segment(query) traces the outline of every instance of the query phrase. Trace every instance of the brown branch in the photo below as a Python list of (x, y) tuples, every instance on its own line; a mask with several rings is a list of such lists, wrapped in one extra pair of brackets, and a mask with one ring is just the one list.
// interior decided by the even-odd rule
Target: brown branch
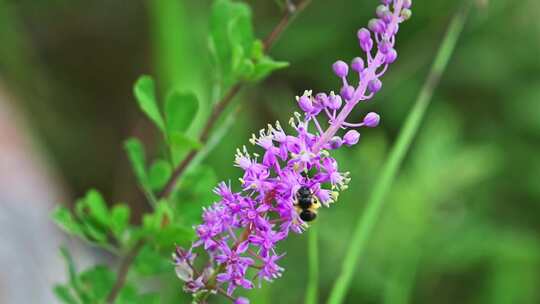
[(118, 271), (117, 279), (107, 298), (107, 303), (112, 304), (118, 295), (120, 291), (124, 285), (131, 265), (134, 261), (139, 252), (142, 248), (144, 244), (143, 239), (139, 240), (127, 254), (124, 259), (123, 259)]
[(298, 4), (294, 4), (292, 0), (287, 0), (286, 8), (281, 19), (268, 36), (264, 39), (264, 50), (267, 51), (273, 46), (275, 42), (297, 14), (307, 7), (312, 0), (301, 0)]
[[(295, 16), (301, 11), (307, 7), (311, 0), (302, 0), (296, 5), (289, 1), (286, 10), (278, 23), (267, 37), (265, 38), (263, 46), (264, 50), (267, 51), (272, 47)], [(208, 139), (210, 133), (213, 127), (223, 112), (230, 103), (243, 87), (243, 83), (238, 83), (230, 88), (226, 95), (218, 102), (214, 106), (211, 114), (207, 120), (199, 137), (199, 141), (204, 144)], [(172, 192), (177, 182), (193, 160), (200, 150), (192, 149), (182, 161), (175, 169), (163, 189), (159, 194), (160, 198), (168, 197)]]
[[(272, 47), (294, 17), (297, 14), (305, 8), (312, 0), (302, 0), (296, 5), (292, 4), (292, 1), (288, 1), (288, 5), (286, 10), (278, 23), (266, 38), (263, 43), (263, 48), (266, 53)], [(208, 139), (211, 131), (218, 119), (226, 108), (243, 87), (243, 83), (238, 83), (231, 87), (224, 97), (214, 105), (212, 111), (203, 128), (199, 137), (199, 141), (204, 144)], [(123, 259), (119, 268), (117, 279), (112, 289), (107, 298), (107, 303), (112, 304), (118, 295), (125, 283), (131, 265), (142, 248), (145, 243), (144, 240), (139, 240)], [(176, 183), (192, 161), (199, 151), (193, 148), (175, 169), (166, 185), (159, 195), (159, 199), (169, 196), (173, 190)], [(218, 292), (228, 296), (223, 290), (218, 289)]]

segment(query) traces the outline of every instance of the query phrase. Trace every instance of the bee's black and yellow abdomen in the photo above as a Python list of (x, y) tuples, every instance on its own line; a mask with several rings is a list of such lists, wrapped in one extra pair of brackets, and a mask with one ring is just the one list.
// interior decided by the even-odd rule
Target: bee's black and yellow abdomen
[(320, 204), (309, 187), (305, 186), (301, 186), (296, 193), (295, 205), (302, 221), (306, 222), (310, 222), (316, 219), (317, 215), (317, 210), (320, 206)]
[(305, 209), (307, 210), (302, 210), (299, 216), (303, 221), (308, 222), (312, 221), (316, 219), (317, 215), (315, 212)]

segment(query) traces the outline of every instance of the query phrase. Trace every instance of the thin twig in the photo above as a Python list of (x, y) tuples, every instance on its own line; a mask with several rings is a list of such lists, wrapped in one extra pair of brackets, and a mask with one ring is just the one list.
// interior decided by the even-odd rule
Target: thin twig
[(112, 304), (118, 295), (121, 289), (124, 285), (131, 265), (134, 261), (139, 252), (142, 248), (144, 244), (143, 239), (139, 240), (127, 254), (123, 260), (118, 271), (117, 279), (107, 298), (107, 302)]
[[(265, 52), (271, 49), (271, 48), (297, 14), (307, 7), (311, 0), (304, 0), (295, 5), (289, 5), (278, 23), (270, 33), (264, 40), (263, 44), (263, 48)], [(237, 83), (236, 85), (232, 86), (222, 99), (215, 104), (210, 115), (207, 120), (199, 137), (199, 141), (204, 144), (207, 140), (212, 129), (220, 116), (236, 95), (237, 95), (244, 85), (243, 83)], [(172, 192), (177, 182), (193, 160), (200, 150), (192, 149), (177, 167), (176, 167), (167, 183), (159, 195), (160, 198), (168, 197)]]
[[(216, 103), (200, 135), (199, 139), (201, 143), (206, 143), (209, 137), (211, 131), (216, 122), (226, 108), (241, 89), (244, 84), (238, 83), (230, 88), (226, 95), (220, 101)], [(118, 271), (117, 279), (112, 289), (107, 298), (107, 303), (113, 303), (125, 283), (129, 269), (141, 249), (145, 243), (143, 240), (139, 240), (136, 244), (124, 258)], [(264, 41), (263, 47), (265, 52), (271, 49), (275, 42), (290, 23), (295, 15), (307, 7), (311, 0), (302, 0), (293, 10), (287, 9), (280, 21), (275, 27)], [(192, 149), (173, 172), (163, 191), (159, 194), (159, 198), (163, 198), (169, 196), (178, 180), (198, 153), (198, 149)]]

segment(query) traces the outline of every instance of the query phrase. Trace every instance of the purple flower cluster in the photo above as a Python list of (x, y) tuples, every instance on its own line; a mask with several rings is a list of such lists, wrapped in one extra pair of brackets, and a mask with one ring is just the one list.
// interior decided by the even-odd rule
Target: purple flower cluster
[[(203, 211), (203, 223), (195, 227), (197, 239), (188, 251), (178, 247), (173, 256), (178, 277), (185, 282), (184, 290), (198, 297), (212, 293), (220, 293), (236, 303), (250, 303), (246, 298), (233, 298), (233, 293), (238, 286), (249, 290), (254, 287), (254, 279), (260, 285), (263, 280), (270, 281), (281, 276), (284, 269), (276, 263), (285, 255), (276, 251), (276, 244), (287, 237), (290, 232), (301, 233), (309, 226), (299, 217), (299, 208), (296, 203), (297, 191), (302, 187), (307, 188), (326, 207), (337, 200), (340, 191), (345, 190), (350, 179), (348, 172), (339, 171), (337, 161), (331, 157), (329, 151), (345, 146), (351, 146), (359, 143), (360, 133), (354, 128), (367, 127), (371, 128), (379, 125), (380, 115), (369, 112), (360, 123), (350, 123), (345, 121), (357, 103), (371, 99), (382, 87), (380, 79), (389, 65), (397, 59), (397, 53), (394, 47), (399, 24), (410, 17), (411, 0), (381, 0), (382, 4), (377, 8), (377, 18), (370, 21), (369, 26), (358, 31), (359, 46), (365, 53), (365, 60), (359, 57), (353, 59), (349, 67), (359, 75), (359, 81), (355, 87), (348, 82), (349, 65), (341, 60), (333, 64), (333, 71), (342, 81), (340, 93), (320, 93), (313, 95), (310, 90), (296, 99), (303, 113), (296, 113), (290, 122), (294, 135), (287, 134), (278, 122), (262, 130), (249, 141), (262, 149), (261, 155), (249, 153), (246, 147), (237, 151), (235, 164), (245, 172), (240, 180), (241, 190), (236, 192), (225, 182), (220, 183), (214, 191), (221, 199)], [(192, 252), (197, 248), (203, 248), (210, 260), (201, 272), (194, 267), (196, 255)], [(326, 116), (324, 131), (319, 116)], [(348, 129), (342, 137), (337, 134), (340, 129)]]

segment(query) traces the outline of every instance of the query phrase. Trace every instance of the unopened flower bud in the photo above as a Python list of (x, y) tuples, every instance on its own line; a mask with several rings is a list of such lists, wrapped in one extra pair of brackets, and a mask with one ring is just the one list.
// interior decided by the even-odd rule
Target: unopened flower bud
[(339, 136), (335, 136), (329, 141), (329, 145), (330, 149), (337, 149), (343, 145), (343, 141)]
[(357, 72), (360, 73), (364, 68), (364, 63), (363, 59), (359, 57), (355, 57), (352, 61), (351, 64), (352, 69)]
[(370, 39), (364, 42), (360, 42), (360, 46), (363, 51), (367, 53), (368, 52), (370, 52), (373, 46), (373, 41), (374, 40)]
[(387, 54), (388, 52), (392, 47), (392, 46), (389, 41), (387, 41), (383, 40), (379, 45), (379, 49), (383, 54)]
[(345, 100), (349, 100), (353, 98), (354, 94), (355, 91), (353, 87), (349, 85), (344, 85), (341, 90), (340, 93), (340, 94)]
[(380, 34), (384, 33), (384, 31), (386, 27), (385, 23), (382, 20), (378, 19), (371, 19), (368, 24), (368, 28), (372, 31)]
[(376, 9), (376, 15), (380, 18), (382, 18), (383, 14), (388, 11), (388, 7), (384, 5), (379, 5)]
[(333, 93), (331, 93), (328, 98), (328, 107), (333, 110), (337, 110), (337, 109), (341, 108), (342, 104), (342, 100), (341, 96), (337, 95), (336, 95)]
[(385, 62), (388, 64), (390, 64), (396, 61), (398, 56), (397, 51), (395, 49), (391, 48), (385, 55)]
[(410, 9), (410, 8), (412, 5), (412, 0), (404, 0), (403, 2), (403, 6), (401, 6), (405, 9)]
[(361, 43), (364, 42), (365, 42), (371, 39), (371, 35), (368, 29), (364, 28), (362, 28), (358, 30), (357, 35), (358, 38)]
[(378, 79), (372, 79), (368, 84), (368, 88), (370, 91), (371, 92), (375, 93), (379, 91), (382, 87), (382, 82)]
[(359, 142), (360, 137), (360, 133), (355, 130), (350, 130), (344, 135), (343, 140), (344, 144), (348, 146), (350, 146), (354, 145)]
[(363, 120), (363, 124), (367, 127), (372, 128), (378, 126), (378, 125), (380, 121), (380, 117), (377, 113), (373, 112), (370, 112), (365, 116)]
[(411, 10), (407, 9), (403, 9), (400, 14), (400, 15), (404, 21), (408, 20), (412, 15), (412, 14)]
[(316, 93), (315, 100), (316, 102), (319, 106), (326, 107), (328, 106), (328, 96), (324, 93), (318, 93), (317, 95)]
[(390, 11), (386, 11), (385, 14), (384, 12), (381, 18), (386, 24), (388, 24), (392, 21), (393, 15)]
[(334, 72), (338, 77), (343, 78), (341, 77), (346, 77), (348, 73), (348, 65), (343, 61), (339, 60), (335, 62), (332, 67)]

